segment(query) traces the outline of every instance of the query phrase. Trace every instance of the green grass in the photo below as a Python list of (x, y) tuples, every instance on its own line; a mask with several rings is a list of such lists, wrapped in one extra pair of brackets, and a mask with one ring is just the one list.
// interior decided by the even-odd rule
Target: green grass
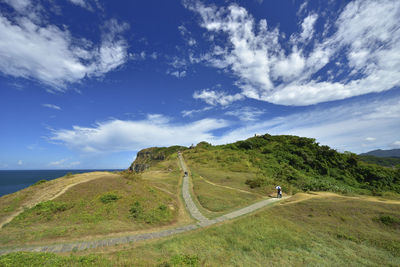
[(206, 182), (197, 175), (192, 172), (192, 176), (194, 196), (196, 197), (199, 202), (201, 206), (210, 211), (215, 212), (226, 212), (234, 210), (247, 205), (257, 200), (262, 199), (255, 195), (242, 192), (231, 189), (215, 186), (210, 184)]
[[(119, 176), (106, 176), (73, 187), (56, 199), (40, 203), (33, 208), (27, 209), (15, 218), (0, 231), (0, 245), (14, 245), (41, 242), (50, 242), (61, 240), (79, 238), (83, 236), (103, 235), (107, 234), (153, 228), (169, 224), (177, 220), (178, 212), (178, 206), (176, 198), (152, 186), (147, 182), (140, 179), (132, 180)], [(130, 208), (137, 202), (141, 205), (142, 215), (135, 218), (131, 216)]]
[[(98, 266), (109, 266), (111, 261), (113, 266), (305, 266), (398, 266), (400, 262), (400, 227), (387, 225), (376, 219), (380, 216), (390, 216), (390, 218), (400, 218), (400, 205), (371, 201), (339, 196), (329, 196), (320, 198), (315, 198), (296, 203), (278, 204), (270, 206), (255, 214), (234, 220), (224, 224), (179, 235), (170, 238), (148, 242), (138, 246), (122, 245), (116, 249), (101, 249), (96, 253), (79, 252), (75, 255), (94, 257), (99, 262)], [(13, 254), (0, 257), (0, 263), (6, 259), (15, 264), (18, 262)], [(71, 266), (82, 266), (77, 257), (73, 259), (66, 257)], [(99, 259), (105, 259), (109, 262), (102, 263)], [(29, 253), (35, 257), (41, 254)]]
[(22, 267), (45, 266), (59, 267), (70, 266), (87, 266), (112, 265), (107, 259), (94, 255), (82, 256), (78, 256), (72, 255), (67, 257), (61, 256), (55, 254), (47, 253), (36, 253), (18, 252), (4, 256), (0, 258), (0, 266), (7, 267), (13, 267), (18, 266)]
[(224, 183), (234, 187), (243, 189), (244, 185), (258, 193), (271, 194), (275, 185), (280, 184), (286, 193), (294, 193), (300, 191), (328, 191), (346, 194), (363, 194), (378, 195), (388, 192), (400, 195), (400, 169), (384, 167), (363, 162), (357, 155), (349, 152), (340, 153), (326, 146), (320, 145), (313, 139), (294, 136), (273, 136), (267, 134), (251, 138), (231, 144), (217, 146), (201, 143), (194, 148), (183, 151), (190, 168), (207, 179), (219, 184)]

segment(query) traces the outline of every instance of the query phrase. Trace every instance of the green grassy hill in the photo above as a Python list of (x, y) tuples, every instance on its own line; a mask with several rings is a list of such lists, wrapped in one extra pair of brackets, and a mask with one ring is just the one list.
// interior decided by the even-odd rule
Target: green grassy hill
[(352, 153), (340, 153), (326, 146), (320, 145), (313, 139), (294, 136), (274, 136), (266, 135), (254, 137), (231, 144), (215, 146), (205, 143), (198, 144), (195, 148), (185, 151), (185, 156), (194, 172), (213, 179), (242, 188), (247, 184), (247, 189), (251, 188), (266, 193), (271, 192), (276, 184), (280, 184), (285, 192), (294, 193), (300, 191), (329, 191), (343, 193), (374, 194), (382, 195), (388, 192), (400, 193), (400, 170), (386, 168), (361, 161), (357, 155)]
[(123, 245), (89, 251), (77, 252), (70, 255), (60, 255), (49, 253), (13, 253), (0, 257), (0, 266), (400, 266), (400, 204), (387, 201), (379, 201), (373, 197), (365, 198), (341, 196), (334, 194), (307, 194), (299, 193), (294, 198), (264, 209), (252, 215), (244, 217), (217, 226), (180, 235), (135, 245)]
[[(98, 236), (153, 229), (177, 223), (182, 219), (179, 213), (182, 208), (177, 193), (177, 182), (175, 186), (175, 192), (171, 193), (161, 184), (166, 184), (171, 181), (170, 173), (180, 171), (175, 163), (171, 172), (158, 174), (159, 184), (154, 184), (138, 175), (126, 173), (118, 174), (105, 173), (97, 178), (73, 186), (61, 195), (51, 200), (45, 200), (29, 208), (24, 208), (23, 212), (14, 218), (0, 230), (0, 247), (58, 242), (67, 240), (82, 239), (89, 240)], [(5, 216), (20, 203), (21, 196), (27, 197), (27, 193), (32, 194), (41, 189), (45, 191), (49, 186), (44, 183), (13, 194), (0, 198), (0, 206), (4, 212)], [(56, 180), (70, 179), (67, 176)], [(175, 181), (179, 176), (173, 175)], [(168, 186), (173, 190), (174, 185)], [(90, 173), (84, 175), (91, 177)], [(79, 175), (75, 175), (78, 180)]]
[(0, 257), (0, 266), (279, 266), (400, 266), (400, 170), (366, 163), (353, 153), (340, 153), (326, 146), (321, 146), (313, 139), (294, 136), (273, 136), (266, 134), (230, 144), (213, 146), (203, 141), (193, 148), (180, 147), (150, 148), (140, 151), (128, 170), (117, 174), (102, 174), (94, 179), (89, 179), (91, 174), (85, 174), (86, 180), (79, 180), (81, 176), (66, 177), (36, 185), (16, 193), (0, 198), (0, 219), (7, 216), (39, 195), (58, 185), (71, 185), (71, 179), (81, 183), (70, 188), (60, 196), (26, 209), (0, 230), (0, 244), (4, 246), (78, 239), (87, 239), (130, 231), (155, 230), (171, 226), (186, 225), (194, 222), (188, 213), (182, 200), (182, 171), (179, 164), (177, 151), (181, 151), (190, 174), (190, 190), (194, 202), (205, 217), (213, 218), (275, 195), (275, 185), (283, 186), (284, 196), (292, 197), (238, 218), (194, 231), (154, 240), (74, 252), (68, 254), (14, 252)]

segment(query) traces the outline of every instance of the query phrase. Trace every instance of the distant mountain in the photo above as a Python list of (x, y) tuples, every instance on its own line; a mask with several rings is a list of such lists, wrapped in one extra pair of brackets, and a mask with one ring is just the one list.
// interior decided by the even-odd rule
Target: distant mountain
[(378, 150), (374, 150), (369, 152), (360, 154), (362, 156), (368, 156), (385, 157), (400, 158), (400, 149), (383, 150), (379, 149)]

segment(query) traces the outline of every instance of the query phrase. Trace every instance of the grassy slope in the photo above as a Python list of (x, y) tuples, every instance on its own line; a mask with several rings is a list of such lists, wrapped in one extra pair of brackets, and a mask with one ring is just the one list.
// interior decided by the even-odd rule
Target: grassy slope
[[(120, 175), (105, 175), (104, 177), (74, 186), (60, 196), (51, 201), (42, 203), (30, 209), (26, 210), (0, 230), (0, 244), (7, 245), (27, 244), (33, 242), (45, 242), (78, 238), (85, 236), (101, 235), (120, 232), (147, 229), (172, 223), (177, 220), (178, 210), (177, 197), (167, 193), (153, 186), (139, 177), (130, 177), (126, 178)], [(116, 200), (105, 203), (100, 199), (107, 195), (118, 196)], [(134, 218), (130, 210), (135, 203), (140, 203)], [(46, 183), (38, 186), (45, 188)]]
[(189, 166), (193, 172), (219, 184), (225, 183), (237, 188), (243, 189), (247, 184), (254, 192), (266, 194), (273, 192), (276, 184), (280, 184), (285, 192), (312, 191), (330, 191), (343, 193), (374, 194), (382, 195), (387, 191), (400, 193), (400, 169), (390, 169), (360, 161), (357, 155), (350, 153), (340, 153), (326, 146), (321, 146), (313, 139), (294, 136), (273, 136), (267, 135), (251, 138), (228, 145), (214, 146), (203, 143), (198, 144), (194, 149), (186, 150), (184, 154)]
[[(72, 256), (58, 256), (50, 254), (15, 253), (0, 257), (0, 264), (7, 262), (11, 265), (16, 263), (36, 261), (44, 266), (57, 266), (44, 258), (55, 258), (53, 262), (67, 262), (72, 266), (83, 266), (85, 261), (90, 266), (108, 266), (111, 261), (113, 266), (175, 266), (185, 266), (185, 262), (189, 266), (300, 266), (304, 265), (351, 266), (377, 265), (382, 266), (398, 266), (400, 262), (400, 205), (365, 199), (347, 197), (330, 194), (324, 194), (319, 196), (299, 194), (286, 203), (274, 205), (252, 215), (237, 219), (222, 225), (157, 241), (148, 242), (135, 247), (128, 245), (98, 250), (95, 254), (81, 252)], [(393, 220), (382, 220), (387, 217)]]

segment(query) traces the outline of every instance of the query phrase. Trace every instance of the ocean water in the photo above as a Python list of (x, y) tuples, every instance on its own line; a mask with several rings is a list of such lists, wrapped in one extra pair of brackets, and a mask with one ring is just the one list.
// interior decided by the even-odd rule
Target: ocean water
[(61, 177), (65, 175), (70, 172), (74, 174), (79, 173), (91, 172), (96, 171), (115, 171), (113, 170), (0, 170), (0, 197), (4, 195), (12, 193), (18, 191), (31, 185), (38, 181), (43, 179), (50, 180)]

